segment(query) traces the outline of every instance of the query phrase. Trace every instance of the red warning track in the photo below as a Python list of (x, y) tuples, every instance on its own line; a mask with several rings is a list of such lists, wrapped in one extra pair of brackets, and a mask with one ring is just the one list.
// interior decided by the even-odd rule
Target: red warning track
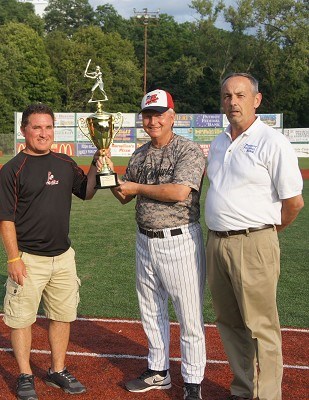
[[(87, 393), (73, 397), (88, 400), (122, 400), (141, 399), (145, 400), (166, 399), (183, 399), (182, 383), (180, 371), (179, 327), (176, 323), (171, 325), (171, 345), (170, 350), (171, 364), (172, 388), (164, 391), (154, 390), (141, 394), (128, 393), (124, 387), (124, 382), (134, 378), (145, 370), (147, 363), (147, 342), (140, 322), (136, 321), (92, 319), (85, 319), (76, 320), (72, 325), (71, 340), (68, 351), (67, 360), (67, 366), (70, 372), (77, 376), (87, 387)], [(309, 329), (298, 329), (282, 328), (284, 361), (283, 400), (300, 399), (309, 399), (309, 387), (308, 343)], [(225, 399), (229, 394), (229, 384), (231, 376), (217, 330), (214, 326), (206, 326), (207, 365), (202, 390), (203, 400), (218, 400)], [(72, 396), (57, 389), (46, 386), (42, 380), (49, 366), (49, 349), (47, 335), (47, 320), (39, 317), (33, 328), (33, 351), (31, 355), (33, 371), (36, 377), (36, 389), (40, 399), (44, 400), (59, 399), (72, 399)], [(9, 341), (9, 330), (0, 320), (0, 400), (15, 400), (15, 385), (18, 372)]]

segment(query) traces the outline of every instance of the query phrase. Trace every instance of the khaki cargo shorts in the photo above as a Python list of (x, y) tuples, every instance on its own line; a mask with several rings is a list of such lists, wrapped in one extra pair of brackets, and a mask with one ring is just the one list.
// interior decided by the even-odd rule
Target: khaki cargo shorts
[(25, 264), (27, 272), (27, 278), (24, 278), (24, 285), (20, 286), (9, 277), (6, 283), (6, 294), (4, 300), (4, 319), (5, 324), (12, 328), (23, 328), (29, 326), (35, 322), (39, 306), (41, 299), (45, 315), (49, 319), (64, 322), (70, 322), (76, 319), (79, 294), (80, 281), (76, 274), (75, 253), (73, 249), (69, 248), (66, 252), (58, 256), (50, 257), (33, 255), (25, 252), (20, 253), (21, 258)]

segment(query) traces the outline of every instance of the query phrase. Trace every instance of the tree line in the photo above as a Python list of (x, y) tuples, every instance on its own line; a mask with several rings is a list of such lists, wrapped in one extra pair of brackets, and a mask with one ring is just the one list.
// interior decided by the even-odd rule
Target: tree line
[[(308, 83), (308, 8), (306, 0), (238, 0), (237, 6), (225, 6), (223, 0), (192, 0), (189, 6), (196, 11), (197, 19), (193, 22), (177, 23), (172, 16), (161, 14), (158, 20), (147, 25), (147, 90), (159, 87), (170, 91), (175, 99), (177, 113), (220, 113), (219, 87), (221, 79), (228, 73), (237, 71), (248, 72), (259, 78), (263, 99), (259, 113), (284, 113), (284, 127), (309, 127), (307, 106), (309, 98)], [(50, 105), (58, 112), (75, 112), (94, 111), (87, 102), (92, 83), (83, 76), (88, 59), (92, 59), (91, 69), (96, 65), (101, 66), (105, 88), (109, 98), (106, 108), (111, 112), (138, 112), (143, 90), (144, 56), (144, 25), (136, 18), (123, 19), (109, 2), (99, 6), (94, 10), (87, 0), (50, 0), (42, 18), (35, 14), (33, 5), (15, 0), (0, 0), (0, 99), (2, 106), (0, 117), (0, 135), (13, 135), (14, 111), (20, 111), (32, 102), (42, 101)], [(223, 17), (230, 30), (219, 29), (215, 25), (219, 17)]]

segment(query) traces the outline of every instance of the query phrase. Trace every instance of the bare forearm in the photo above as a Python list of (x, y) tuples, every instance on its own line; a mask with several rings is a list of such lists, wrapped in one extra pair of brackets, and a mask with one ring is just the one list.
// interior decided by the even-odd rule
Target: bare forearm
[(87, 183), (86, 196), (85, 200), (89, 200), (93, 198), (94, 194), (96, 193), (96, 189), (94, 189), (94, 188), (96, 184), (96, 176), (97, 168), (93, 165), (91, 163), (87, 177), (88, 182)]
[(0, 221), (0, 231), (4, 247), (7, 254), (8, 259), (13, 259), (17, 257), (18, 257), (18, 247), (16, 235), (16, 231), (14, 222), (10, 221)]
[(124, 199), (128, 198), (132, 199), (134, 196), (139, 195), (152, 199), (164, 202), (173, 202), (184, 201), (188, 196), (191, 190), (191, 188), (187, 186), (178, 184), (172, 184), (172, 183), (156, 185), (139, 184), (134, 182), (127, 181), (119, 185), (115, 190), (119, 194), (115, 195), (121, 202), (120, 198)]
[(177, 202), (186, 200), (191, 190), (190, 188), (184, 185), (174, 184), (166, 184), (154, 185), (138, 184), (137, 190), (137, 194), (156, 200), (164, 202)]

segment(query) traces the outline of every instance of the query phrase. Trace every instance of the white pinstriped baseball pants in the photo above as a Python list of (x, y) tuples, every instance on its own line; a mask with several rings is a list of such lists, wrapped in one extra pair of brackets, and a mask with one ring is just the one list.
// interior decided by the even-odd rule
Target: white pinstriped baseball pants
[(182, 229), (183, 233), (177, 236), (169, 236), (170, 229), (164, 229), (165, 238), (150, 238), (137, 231), (136, 248), (136, 285), (143, 327), (148, 339), (149, 350), (148, 359), (148, 368), (159, 371), (169, 369), (169, 352), (170, 330), (168, 311), (168, 297), (171, 298), (180, 326), (180, 342), (182, 362), (181, 371), (184, 381), (188, 383), (199, 383), (203, 380), (206, 361), (206, 354), (203, 315), (202, 316), (206, 272), (205, 249), (201, 227), (197, 223), (176, 227)]

